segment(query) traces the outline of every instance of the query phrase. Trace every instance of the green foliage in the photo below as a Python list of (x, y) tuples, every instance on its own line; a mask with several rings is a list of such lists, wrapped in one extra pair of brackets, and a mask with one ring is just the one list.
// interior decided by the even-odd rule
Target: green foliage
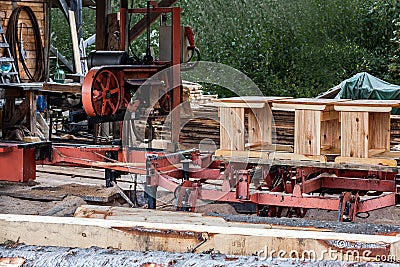
[[(179, 0), (177, 4), (182, 7), (182, 24), (192, 26), (196, 34), (196, 43), (202, 53), (203, 60), (226, 64), (241, 71), (253, 80), (266, 95), (280, 95), (298, 97), (313, 97), (357, 73), (365, 71), (394, 83), (400, 84), (400, 3), (396, 0), (266, 0), (262, 1), (250, 0), (227, 1), (219, 0)], [(53, 29), (56, 39), (53, 43), (67, 58), (72, 59), (70, 35), (66, 20), (58, 10), (53, 10)], [(85, 8), (83, 16), (83, 30), (85, 39), (95, 32), (95, 11)], [(143, 35), (132, 44), (132, 49), (139, 57), (145, 50), (145, 36)], [(209, 92), (227, 96), (230, 92), (208, 85)], [(129, 7), (146, 7), (146, 0), (132, 0)], [(152, 29), (152, 46), (157, 47), (157, 24)], [(114, 12), (118, 11), (118, 0), (114, 0), (112, 8)], [(141, 16), (132, 15), (131, 24), (132, 26)]]
[(196, 34), (196, 41), (202, 52), (203, 59), (223, 63), (241, 70), (252, 79), (266, 95), (281, 95), (299, 97), (310, 97), (318, 94), (359, 72), (366, 71), (382, 78), (386, 76), (391, 45), (389, 41), (392, 34), (392, 22), (394, 15), (398, 16), (397, 1), (331, 0), (267, 0), (263, 1), (247, 0), (236, 1), (206, 0), (182, 0), (178, 3), (184, 8), (184, 22), (194, 27)]

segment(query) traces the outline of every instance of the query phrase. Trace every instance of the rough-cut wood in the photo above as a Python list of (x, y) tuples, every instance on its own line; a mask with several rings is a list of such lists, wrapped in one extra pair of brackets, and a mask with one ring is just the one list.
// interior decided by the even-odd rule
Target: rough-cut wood
[(340, 156), (335, 158), (335, 164), (348, 164), (346, 163), (354, 164), (373, 165), (380, 165), (392, 167), (397, 167), (397, 161), (393, 159), (379, 158), (362, 158), (348, 157), (344, 157)]
[(249, 110), (248, 125), (248, 143), (258, 142), (268, 144), (272, 144), (272, 114), (270, 106), (265, 104), (264, 108), (257, 109), (253, 109)]
[[(219, 107), (220, 119), (221, 127), (225, 127), (225, 129), (221, 129), (221, 136), (220, 141), (221, 149), (226, 150), (244, 150), (245, 137), (244, 132), (245, 127), (244, 114), (248, 114), (248, 121), (247, 125), (248, 131), (248, 143), (272, 143), (272, 133), (273, 123), (271, 109), (272, 102), (276, 99), (284, 99), (280, 97), (246, 96), (248, 97), (240, 97), (226, 98), (214, 100), (214, 105)], [(236, 147), (234, 146), (229, 146), (228, 141), (226, 141), (227, 135), (235, 136), (239, 139)], [(228, 109), (235, 110), (235, 112), (227, 113)], [(237, 137), (236, 131), (244, 134)], [(239, 129), (240, 130), (235, 129), (235, 124), (239, 125)], [(239, 122), (236, 118), (241, 118), (240, 126), (239, 124)], [(234, 114), (241, 114), (238, 116)]]
[(295, 114), (295, 131), (294, 152), (295, 154), (312, 155), (320, 155), (321, 141), (321, 111), (317, 110), (302, 110), (296, 109)]
[(235, 157), (248, 158), (252, 158), (269, 159), (269, 152), (267, 151), (252, 151), (250, 150), (242, 151), (224, 150), (220, 149), (215, 151), (215, 156), (218, 157)]
[[(259, 257), (264, 255), (260, 254), (267, 249), (277, 251), (282, 250), (288, 253), (293, 250), (301, 253), (312, 250), (316, 253), (318, 259), (329, 259), (327, 249), (341, 251), (358, 249), (361, 254), (366, 250), (371, 250), (369, 257), (374, 257), (378, 255), (389, 255), (400, 256), (400, 236), (347, 234), (332, 232), (324, 232), (315, 230), (299, 231), (301, 229), (260, 229), (260, 225), (237, 223), (220, 223), (216, 220), (208, 221), (206, 216), (204, 220), (204, 225), (194, 225), (190, 223), (181, 223), (177, 224), (173, 221), (166, 223), (161, 223), (154, 219), (163, 216), (156, 211), (152, 211), (152, 215), (147, 215), (148, 221), (130, 221), (78, 218), (69, 218), (47, 217), (24, 215), (0, 215), (0, 241), (13, 240), (30, 245), (76, 247), (96, 247), (143, 251), (154, 250), (162, 250), (172, 252), (193, 252), (216, 251), (224, 254), (237, 255), (251, 255), (259, 253)], [(185, 214), (181, 214), (180, 220), (187, 220)], [(370, 259), (360, 257), (361, 262)], [(354, 260), (352, 257), (345, 260)]]
[(341, 111), (341, 156), (346, 157), (364, 158), (368, 158), (368, 143), (369, 121), (368, 112), (353, 112)]
[(43, 88), (39, 91), (45, 92), (60, 93), (64, 93), (81, 94), (82, 92), (82, 87), (80, 83), (63, 83), (63, 84), (51, 82), (45, 82), (47, 83), (43, 83)]
[(220, 108), (221, 137), (220, 142), (221, 149), (226, 150), (244, 150), (245, 145), (245, 141), (244, 139), (245, 135), (244, 122), (244, 108)]
[[(289, 99), (277, 100), (273, 102), (274, 109), (290, 109), (295, 110), (294, 150), (295, 154), (310, 155), (316, 155), (316, 156), (326, 153), (322, 150), (336, 150), (340, 148), (339, 143), (340, 138), (339, 129), (339, 117), (338, 112), (334, 110), (334, 104), (341, 101), (346, 101), (348, 100), (326, 99), (301, 98), (299, 99)], [(281, 132), (276, 133), (281, 135)]]
[(272, 153), (270, 153), (269, 158), (271, 160), (281, 160), (300, 161), (314, 161), (323, 163), (327, 162), (327, 160), (326, 156), (320, 155), (305, 155), (292, 153), (274, 152)]

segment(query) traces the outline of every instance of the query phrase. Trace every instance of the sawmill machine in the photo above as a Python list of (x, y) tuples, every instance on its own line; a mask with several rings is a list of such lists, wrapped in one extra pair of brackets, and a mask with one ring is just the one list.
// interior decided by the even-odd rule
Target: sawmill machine
[[(82, 87), (82, 101), (84, 109), (93, 122), (98, 123), (116, 121), (123, 121), (126, 111), (130, 112), (132, 120), (142, 118), (151, 119), (151, 114), (165, 116), (181, 104), (182, 92), (180, 63), (187, 63), (194, 58), (200, 59), (200, 54), (194, 43), (194, 34), (191, 28), (181, 26), (180, 19), (181, 7), (160, 7), (156, 1), (147, 1), (147, 8), (128, 8), (128, 0), (121, 0), (120, 21), (120, 31), (113, 34), (118, 37), (120, 51), (96, 51), (89, 54), (88, 59), (89, 71), (86, 75)], [(129, 15), (140, 14), (146, 15), (131, 29), (136, 29), (141, 25), (146, 25), (146, 50), (142, 57), (134, 55), (130, 57), (128, 53), (132, 39), (129, 28)], [(151, 24), (159, 17), (161, 17), (159, 31), (159, 56), (156, 60), (151, 48), (150, 35)], [(175, 112), (172, 116), (172, 144), (178, 144), (179, 128), (179, 112)], [(156, 79), (148, 79), (159, 73)], [(171, 71), (161, 72), (171, 67)], [(151, 113), (149, 117), (149, 109), (151, 109)], [(136, 31), (135, 36), (139, 36)]]

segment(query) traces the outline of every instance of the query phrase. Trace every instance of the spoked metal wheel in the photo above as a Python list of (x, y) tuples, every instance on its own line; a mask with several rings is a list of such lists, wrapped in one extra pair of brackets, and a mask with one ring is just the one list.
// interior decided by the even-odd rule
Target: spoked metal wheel
[(89, 116), (103, 116), (115, 114), (120, 106), (121, 102), (122, 96), (121, 88), (118, 80), (115, 74), (109, 70), (100, 69), (96, 68), (92, 68), (86, 76), (82, 88), (82, 100), (84, 108), (86, 112)]

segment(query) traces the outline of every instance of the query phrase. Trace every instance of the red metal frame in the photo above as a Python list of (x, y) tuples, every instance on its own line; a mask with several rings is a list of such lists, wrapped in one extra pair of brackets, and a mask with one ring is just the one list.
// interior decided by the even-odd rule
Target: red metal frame
[[(239, 163), (231, 163), (224, 167), (219, 161), (211, 164), (212, 168), (201, 169), (195, 168), (189, 169), (189, 181), (183, 180), (181, 184), (175, 180), (184, 178), (183, 169), (176, 166), (180, 159), (177, 157), (171, 160), (153, 158), (150, 165), (152, 175), (148, 180), (150, 186), (160, 186), (172, 192), (178, 190), (182, 191), (182, 187), (189, 188), (196, 193), (190, 196), (196, 196), (200, 199), (236, 203), (250, 203), (255, 204), (259, 207), (266, 206), (273, 211), (269, 214), (276, 216), (282, 213), (282, 208), (294, 209), (295, 213), (300, 216), (304, 216), (306, 209), (316, 209), (335, 210), (339, 212), (341, 220), (355, 220), (357, 213), (366, 212), (396, 204), (396, 183), (395, 179), (397, 171), (390, 168), (386, 171), (356, 170), (349, 170), (331, 167), (323, 168), (309, 167), (279, 166), (277, 172), (268, 173), (269, 166), (261, 166), (263, 178), (257, 182), (268, 186), (266, 190), (258, 191), (250, 190), (250, 184), (253, 183), (251, 171), (253, 166), (244, 167)], [(203, 183), (208, 180), (224, 180), (220, 190), (205, 189)], [(374, 191), (378, 192), (377, 196), (365, 199), (361, 198), (367, 191)], [(202, 166), (199, 157), (206, 161), (211, 158), (200, 157), (195, 152), (192, 156), (197, 155), (196, 163)], [(282, 187), (271, 185), (281, 178)], [(178, 199), (178, 208), (180, 203), (181, 199)], [(323, 193), (326, 195), (314, 195)], [(191, 200), (192, 205), (196, 202)]]
[[(169, 191), (177, 193), (177, 206), (178, 210), (194, 211), (197, 199), (236, 203), (246, 203), (257, 204), (257, 208), (268, 207), (270, 216), (280, 216), (284, 207), (294, 211), (299, 216), (303, 216), (306, 209), (338, 210), (340, 220), (355, 220), (357, 214), (396, 204), (396, 180), (397, 170), (392, 168), (372, 170), (348, 170), (331, 166), (325, 168), (317, 167), (276, 166), (275, 171), (271, 171), (268, 165), (258, 165), (262, 177), (255, 178), (254, 165), (219, 161), (212, 161), (212, 155), (202, 155), (196, 150), (187, 151), (167, 154), (163, 151), (154, 151), (131, 149), (123, 149), (119, 146), (52, 146), (51, 156), (44, 160), (36, 160), (40, 164), (46, 164), (78, 166), (107, 169), (137, 174), (146, 175), (147, 186), (162, 187)], [(20, 147), (16, 144), (2, 144), (0, 148), (1, 165), (0, 179), (4, 180), (24, 182), (35, 178), (35, 146)], [(209, 181), (222, 181), (220, 190), (208, 189), (205, 184)], [(376, 196), (362, 199), (368, 191), (374, 191)], [(114, 153), (117, 157), (111, 158), (109, 153)], [(16, 166), (12, 170), (9, 166)], [(193, 166), (189, 167), (189, 161)]]

